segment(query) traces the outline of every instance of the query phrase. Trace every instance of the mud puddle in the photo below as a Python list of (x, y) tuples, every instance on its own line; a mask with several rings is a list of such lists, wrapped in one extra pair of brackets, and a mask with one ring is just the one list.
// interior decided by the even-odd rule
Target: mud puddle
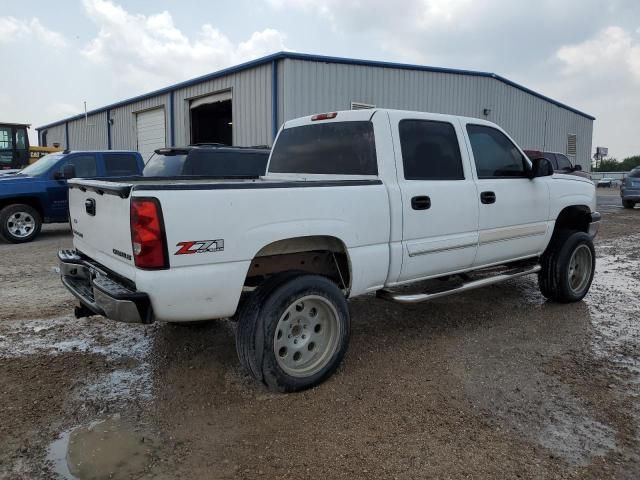
[(93, 422), (86, 426), (82, 426), (62, 432), (58, 438), (50, 444), (47, 453), (47, 460), (52, 466), (54, 472), (61, 478), (68, 480), (76, 480), (127, 479), (141, 475), (150, 470), (154, 460), (158, 442), (148, 429), (124, 420), (117, 414), (106, 419)]

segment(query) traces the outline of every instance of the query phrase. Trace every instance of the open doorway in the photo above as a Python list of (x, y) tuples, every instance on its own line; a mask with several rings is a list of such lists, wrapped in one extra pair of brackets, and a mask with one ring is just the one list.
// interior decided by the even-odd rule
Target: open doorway
[(200, 98), (192, 101), (190, 106), (191, 132), (191, 144), (206, 143), (219, 143), (232, 146), (233, 140), (232, 111), (232, 105), (231, 92), (224, 92), (222, 93)]

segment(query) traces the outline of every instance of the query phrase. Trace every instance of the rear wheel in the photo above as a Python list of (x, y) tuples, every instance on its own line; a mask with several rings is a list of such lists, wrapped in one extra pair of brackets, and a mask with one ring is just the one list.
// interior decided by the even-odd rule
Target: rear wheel
[(539, 286), (544, 296), (551, 300), (566, 303), (579, 301), (586, 295), (591, 285), (595, 269), (595, 251), (591, 237), (583, 232), (566, 230), (557, 233), (542, 257), (542, 269), (539, 275)]
[(23, 243), (28, 242), (34, 239), (40, 231), (42, 225), (42, 221), (40, 215), (33, 207), (23, 204), (14, 204), (3, 208), (0, 212), (0, 233), (9, 243)]
[(283, 392), (291, 392), (309, 388), (320, 383), (330, 376), (339, 365), (348, 347), (350, 320), (346, 299), (338, 287), (329, 279), (316, 275), (286, 273), (277, 275), (258, 288), (244, 306), (239, 316), (236, 338), (237, 351), (242, 364), (255, 378), (262, 381), (271, 389)]
[(633, 209), (635, 206), (635, 202), (630, 200), (622, 200), (623, 207), (626, 209)]

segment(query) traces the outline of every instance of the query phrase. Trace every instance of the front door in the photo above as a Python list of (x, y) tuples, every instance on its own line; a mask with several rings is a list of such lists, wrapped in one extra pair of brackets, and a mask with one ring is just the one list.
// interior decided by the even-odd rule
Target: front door
[(524, 155), (504, 133), (492, 126), (467, 123), (466, 128), (476, 170), (480, 212), (479, 217), (479, 240), (478, 251), (474, 265), (478, 267), (536, 255), (542, 252), (545, 246), (547, 235), (552, 227), (549, 223), (549, 176), (532, 179), (528, 178), (528, 163)]
[(466, 149), (460, 147), (460, 139), (464, 139), (459, 121), (453, 117), (433, 116), (426, 114), (417, 114), (412, 118), (402, 118), (401, 114), (390, 114), (394, 140), (398, 180), (401, 192), (403, 211), (403, 261), (398, 282), (431, 277), (468, 269), (473, 263), (477, 248), (478, 234), (478, 202), (476, 189)]

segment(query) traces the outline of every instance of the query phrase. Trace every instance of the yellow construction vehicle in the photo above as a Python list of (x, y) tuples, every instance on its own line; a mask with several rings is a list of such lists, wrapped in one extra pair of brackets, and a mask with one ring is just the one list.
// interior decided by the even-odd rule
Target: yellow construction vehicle
[(27, 131), (30, 126), (29, 124), (8, 123), (0, 122), (0, 170), (16, 169), (21, 169), (32, 163), (36, 162), (39, 158), (45, 155), (62, 150), (59, 145), (51, 147), (46, 147), (30, 146)]

